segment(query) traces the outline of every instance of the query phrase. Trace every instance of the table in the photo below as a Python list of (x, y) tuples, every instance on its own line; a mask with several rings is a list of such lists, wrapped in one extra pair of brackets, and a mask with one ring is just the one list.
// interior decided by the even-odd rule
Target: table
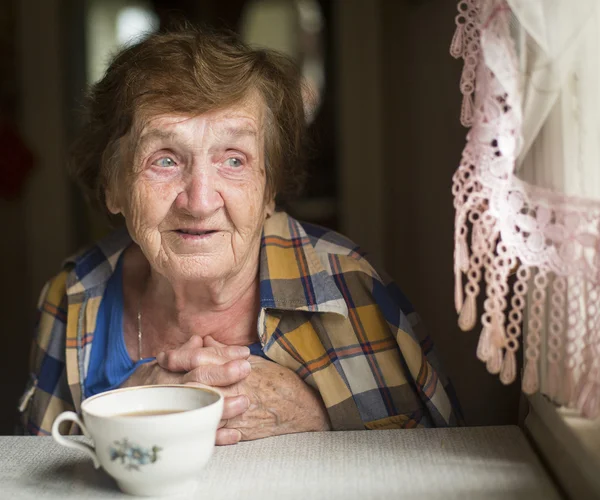
[[(379, 499), (503, 499), (552, 500), (561, 498), (520, 429), (515, 426), (496, 427), (363, 431), (312, 433), (276, 437), (217, 448), (208, 466), (200, 474), (202, 483), (193, 497), (213, 500), (228, 499), (260, 500)], [(101, 471), (94, 470), (89, 459), (80, 452), (59, 446), (49, 437), (0, 437), (0, 499), (100, 499), (133, 498), (120, 493), (112, 480)]]

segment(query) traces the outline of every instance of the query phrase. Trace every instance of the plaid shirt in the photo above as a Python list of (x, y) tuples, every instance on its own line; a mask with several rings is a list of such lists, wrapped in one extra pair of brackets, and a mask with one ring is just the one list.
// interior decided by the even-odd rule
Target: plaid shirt
[[(315, 226), (299, 222), (280, 211), (265, 221), (260, 254), (260, 310), (257, 327), (264, 352), (271, 360), (296, 372), (305, 382), (318, 390), (328, 411), (334, 430), (403, 428), (458, 425), (460, 418), (451, 387), (439, 368), (431, 340), (423, 333), (416, 313), (396, 285), (377, 273), (352, 242), (337, 233)], [(25, 433), (47, 435), (57, 414), (66, 410), (79, 410), (84, 396), (82, 390), (88, 369), (98, 310), (105, 288), (120, 255), (132, 241), (126, 231), (122, 228), (73, 259), (67, 260), (63, 270), (44, 287), (38, 306), (40, 315), (31, 355), (31, 378), (20, 405)], [(74, 425), (70, 432), (78, 432)]]

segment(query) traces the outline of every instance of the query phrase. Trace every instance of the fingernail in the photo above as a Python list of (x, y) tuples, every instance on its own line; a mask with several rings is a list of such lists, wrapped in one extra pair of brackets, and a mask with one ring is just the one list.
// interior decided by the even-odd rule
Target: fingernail
[(251, 370), (251, 366), (249, 362), (246, 360), (242, 360), (239, 366), (239, 368), (241, 376), (245, 376), (249, 374)]
[(239, 395), (234, 398), (230, 403), (236, 411), (239, 411), (240, 413), (244, 412), (248, 409), (250, 405), (249, 398), (245, 395)]
[(236, 429), (228, 429), (224, 428), (218, 430), (217, 440), (218, 444), (224, 445), (228, 445), (237, 444), (241, 440), (242, 436), (240, 431)]
[(238, 346), (234, 348), (234, 355), (241, 357), (248, 357), (250, 354), (250, 349), (246, 346)]
[(159, 364), (161, 364), (164, 360), (165, 356), (165, 352), (161, 352), (157, 354), (156, 359)]
[(240, 397), (243, 401), (243, 403), (241, 404), (244, 410), (245, 411), (250, 408), (250, 401), (247, 395), (241, 395)]

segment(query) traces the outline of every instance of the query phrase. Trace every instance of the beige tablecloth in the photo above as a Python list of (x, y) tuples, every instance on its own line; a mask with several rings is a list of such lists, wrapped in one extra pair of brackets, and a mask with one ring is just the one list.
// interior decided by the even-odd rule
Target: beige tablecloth
[[(192, 498), (211, 500), (230, 499), (258, 500), (381, 499), (502, 499), (551, 500), (561, 498), (518, 427), (481, 427), (475, 428), (311, 433), (270, 438), (217, 449), (207, 468), (199, 473), (201, 483)], [(102, 472), (94, 470), (89, 459), (79, 452), (59, 446), (50, 437), (0, 437), (0, 499), (99, 499), (132, 498), (119, 493), (113, 481)]]

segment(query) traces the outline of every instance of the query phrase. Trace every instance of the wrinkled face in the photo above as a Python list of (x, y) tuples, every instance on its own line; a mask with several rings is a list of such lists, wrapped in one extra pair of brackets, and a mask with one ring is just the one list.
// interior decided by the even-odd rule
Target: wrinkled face
[(122, 213), (132, 238), (141, 248), (153, 268), (170, 279), (189, 280), (225, 280), (245, 270), (256, 270), (263, 223), (272, 205), (265, 198), (266, 184), (264, 150), (263, 106), (258, 98), (232, 107), (196, 116), (171, 114), (159, 115), (146, 122), (140, 134), (133, 157), (132, 175), (128, 181), (118, 183), (122, 188), (107, 190), (107, 204), (112, 213)]

